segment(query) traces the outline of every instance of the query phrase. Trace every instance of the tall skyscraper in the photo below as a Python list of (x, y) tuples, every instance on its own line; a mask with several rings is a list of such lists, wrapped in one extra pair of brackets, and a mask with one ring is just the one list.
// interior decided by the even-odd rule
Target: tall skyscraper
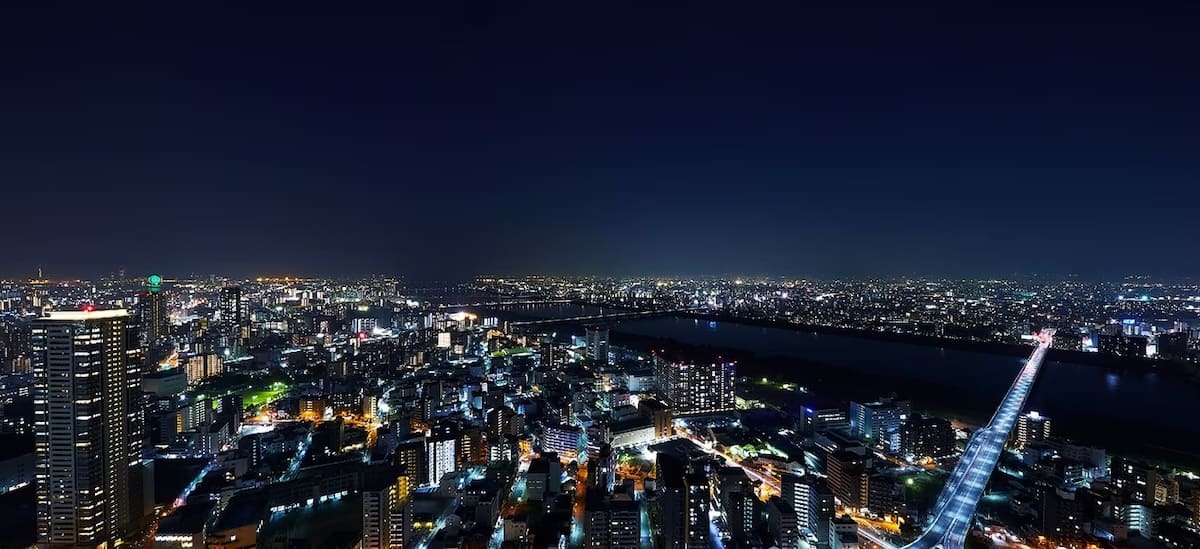
[(240, 286), (228, 286), (220, 289), (218, 303), (220, 320), (218, 325), (220, 334), (224, 341), (225, 348), (233, 355), (240, 355), (249, 337), (249, 319), (243, 300), (242, 290)]
[(228, 327), (240, 326), (244, 317), (244, 309), (242, 299), (242, 292), (240, 286), (228, 286), (221, 289), (219, 293), (219, 310), (221, 318), (221, 322)]
[(599, 326), (590, 326), (585, 328), (586, 346), (586, 356), (601, 365), (607, 364), (609, 359), (609, 331), (607, 327)]
[(668, 404), (675, 415), (693, 415), (726, 412), (735, 410), (735, 397), (734, 393), (736, 374), (735, 364), (731, 362), (724, 363), (698, 364), (677, 362), (663, 364), (658, 378), (661, 385), (659, 389), (660, 397)]
[(1017, 448), (1024, 448), (1030, 443), (1048, 439), (1050, 436), (1050, 431), (1051, 423), (1050, 418), (1042, 415), (1036, 411), (1030, 411), (1018, 417), (1016, 428), (1014, 430), (1014, 443)]
[(169, 335), (169, 326), (167, 296), (162, 290), (162, 278), (158, 275), (152, 275), (147, 278), (147, 290), (141, 294), (141, 322), (146, 344), (152, 344), (157, 343)]
[(42, 547), (92, 547), (116, 543), (132, 524), (130, 495), (130, 465), (137, 460), (141, 434), (133, 431), (141, 427), (130, 420), (136, 406), (130, 390), (140, 375), (140, 364), (130, 364), (131, 354), (127, 353), (131, 338), (127, 330), (128, 313), (124, 310), (53, 312), (33, 322), (35, 430), (37, 466), (37, 514), (38, 544)]

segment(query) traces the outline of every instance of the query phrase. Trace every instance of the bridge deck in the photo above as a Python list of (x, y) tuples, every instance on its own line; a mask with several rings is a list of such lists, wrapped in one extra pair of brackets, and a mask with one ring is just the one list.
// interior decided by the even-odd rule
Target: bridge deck
[[(932, 520), (919, 538), (902, 549), (961, 549), (970, 528), (973, 515), (1010, 433), (1033, 385), (1053, 336), (1053, 330), (1046, 330), (1038, 335), (1039, 344), (1032, 353), (1011, 386), (988, 424), (976, 432), (968, 442), (963, 454), (935, 504)], [(866, 535), (869, 540), (889, 549), (894, 547), (878, 536)]]

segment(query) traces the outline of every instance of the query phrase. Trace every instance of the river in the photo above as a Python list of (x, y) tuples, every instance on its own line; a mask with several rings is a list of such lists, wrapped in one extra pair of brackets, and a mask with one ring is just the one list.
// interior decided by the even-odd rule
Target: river
[[(984, 422), (992, 413), (1024, 360), (1016, 357), (940, 347), (747, 325), (734, 322), (715, 322), (672, 316), (621, 322), (611, 326), (614, 341), (619, 343), (621, 334), (670, 339), (688, 345), (706, 345), (754, 354), (754, 363), (740, 373), (757, 376), (765, 374), (798, 382), (827, 400), (870, 399), (892, 393), (913, 400), (915, 408), (976, 423)], [(1200, 386), (1173, 376), (1153, 373), (1118, 372), (1095, 366), (1056, 361), (1049, 355), (1026, 407), (1052, 417), (1052, 432), (1122, 453), (1139, 455), (1193, 467), (1200, 466), (1200, 424), (1194, 415), (1200, 402)], [(571, 304), (517, 306), (488, 312), (503, 318), (558, 318), (602, 313), (601, 308)], [(559, 325), (561, 331), (582, 331), (579, 326)]]

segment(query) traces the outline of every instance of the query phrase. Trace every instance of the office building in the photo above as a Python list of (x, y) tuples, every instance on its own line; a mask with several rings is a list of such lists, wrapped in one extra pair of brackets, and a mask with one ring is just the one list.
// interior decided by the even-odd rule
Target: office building
[(729, 412), (735, 410), (735, 392), (736, 366), (733, 362), (702, 364), (675, 362), (660, 365), (660, 396), (675, 415), (696, 415)]
[(590, 326), (585, 329), (585, 334), (586, 346), (585, 355), (600, 364), (608, 364), (610, 353), (609, 344), (609, 332), (607, 327), (597, 326)]
[(532, 461), (526, 475), (526, 493), (528, 498), (533, 501), (551, 501), (562, 491), (562, 465), (558, 455), (552, 452), (547, 452)]
[(902, 424), (911, 414), (911, 403), (907, 401), (900, 401), (889, 399), (867, 403), (851, 402), (849, 408), (850, 434), (854, 437), (884, 447), (890, 446), (890, 435), (899, 431)]
[(131, 337), (127, 323), (130, 315), (124, 310), (53, 312), (33, 322), (35, 431), (37, 466), (37, 525), (39, 546), (49, 547), (115, 545), (139, 517), (130, 502), (131, 465), (136, 463), (142, 435), (139, 424), (129, 421), (135, 405), (130, 387), (140, 388), (140, 365), (130, 365), (127, 350)]
[(814, 433), (833, 431), (848, 431), (850, 423), (846, 409), (836, 408), (820, 408), (806, 407), (804, 411), (803, 423), (804, 431), (811, 434)]

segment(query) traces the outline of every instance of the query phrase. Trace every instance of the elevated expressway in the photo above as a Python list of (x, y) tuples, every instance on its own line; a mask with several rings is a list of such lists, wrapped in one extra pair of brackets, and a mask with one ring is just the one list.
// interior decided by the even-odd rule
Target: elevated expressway
[[(933, 518), (919, 537), (901, 549), (961, 549), (969, 532), (973, 515), (1017, 418), (1024, 406), (1052, 340), (1054, 330), (1046, 329), (1036, 336), (1038, 344), (1014, 381), (988, 424), (974, 433), (933, 508)], [(865, 538), (888, 549), (896, 547), (873, 533), (862, 530)]]

